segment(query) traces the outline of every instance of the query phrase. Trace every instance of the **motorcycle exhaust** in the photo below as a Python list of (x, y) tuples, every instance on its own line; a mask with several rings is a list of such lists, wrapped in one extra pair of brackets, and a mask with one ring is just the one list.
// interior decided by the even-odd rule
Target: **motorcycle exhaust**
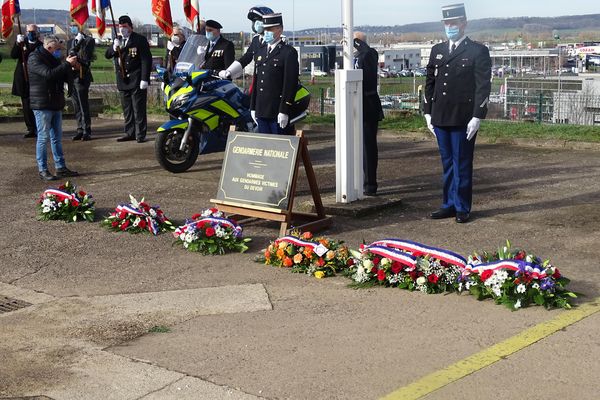
[(188, 119), (188, 126), (181, 141), (179, 150), (184, 152), (186, 144), (190, 134), (191, 134), (193, 120), (190, 116)]

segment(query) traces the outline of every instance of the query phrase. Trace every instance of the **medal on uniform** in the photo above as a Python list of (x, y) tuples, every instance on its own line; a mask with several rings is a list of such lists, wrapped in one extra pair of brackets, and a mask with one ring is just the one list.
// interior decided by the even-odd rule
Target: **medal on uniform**
[(263, 60), (262, 59), (262, 56), (260, 56), (256, 59), (259, 61)]
[(443, 58), (443, 55), (441, 54), (437, 54), (436, 57), (437, 60), (439, 60)]
[(438, 68), (436, 68), (434, 72), (434, 76), (437, 77), (438, 73)]

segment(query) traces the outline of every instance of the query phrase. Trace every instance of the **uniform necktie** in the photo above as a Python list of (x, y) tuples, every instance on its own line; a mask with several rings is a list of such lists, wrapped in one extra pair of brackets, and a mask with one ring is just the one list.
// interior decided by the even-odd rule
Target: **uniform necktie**
[(453, 53), (454, 52), (456, 48), (456, 44), (453, 43), (451, 47), (450, 53)]

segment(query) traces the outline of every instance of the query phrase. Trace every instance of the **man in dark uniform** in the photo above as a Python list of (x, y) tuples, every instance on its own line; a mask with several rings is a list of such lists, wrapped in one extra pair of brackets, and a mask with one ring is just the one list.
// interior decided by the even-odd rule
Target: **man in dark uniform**
[(25, 138), (36, 137), (36, 125), (34, 115), (30, 106), (29, 85), (27, 73), (27, 64), (29, 55), (38, 48), (42, 46), (42, 42), (39, 39), (39, 35), (37, 25), (31, 24), (27, 26), (27, 31), (26, 35), (19, 34), (11, 51), (11, 58), (18, 60), (16, 66), (14, 73), (12, 89), (12, 94), (21, 97), (24, 119), (27, 128), (27, 132), (24, 136)]
[(201, 67), (204, 69), (219, 71), (226, 69), (232, 64), (235, 59), (235, 49), (233, 43), (221, 36), (222, 25), (216, 21), (212, 20), (207, 20), (205, 29), (206, 31), (206, 38), (209, 42), (206, 48), (205, 59), (204, 65)]
[(80, 67), (80, 71), (73, 71), (73, 78), (72, 83), (69, 88), (69, 93), (74, 107), (75, 115), (77, 122), (77, 134), (71, 139), (88, 141), (91, 140), (91, 117), (89, 103), (89, 89), (93, 78), (91, 72), (91, 64), (94, 59), (95, 40), (90, 36), (85, 35), (77, 24), (73, 23), (70, 27), (70, 32), (74, 37), (67, 42), (68, 54), (77, 56)]
[(255, 115), (258, 126), (258, 132), (262, 133), (283, 134), (291, 133), (294, 127), (289, 124), (290, 109), (293, 104), (298, 87), (299, 65), (297, 52), (292, 46), (285, 43), (280, 39), (283, 32), (283, 22), (281, 14), (264, 15), (264, 40), (267, 45), (259, 49), (254, 58), (255, 62), (255, 80), (256, 84), (251, 97), (251, 110), (255, 110)]
[(251, 29), (255, 34), (252, 39), (251, 43), (244, 55), (239, 60), (235, 61), (225, 70), (219, 71), (219, 77), (222, 79), (235, 79), (241, 76), (245, 67), (253, 61), (255, 55), (260, 49), (262, 47), (266, 45), (263, 38), (264, 28), (263, 19), (264, 15), (273, 14), (273, 10), (267, 7), (259, 6), (254, 6), (249, 11), (247, 17), (252, 22)]
[(133, 31), (132, 21), (129, 16), (120, 16), (119, 21), (120, 36), (114, 40), (113, 46), (108, 48), (105, 55), (107, 59), (116, 58), (118, 62), (117, 73), (117, 86), (121, 94), (122, 105), (125, 119), (125, 135), (117, 139), (118, 142), (135, 140), (139, 143), (145, 142), (147, 131), (147, 90), (149, 83), (152, 64), (152, 57), (147, 39)]
[(471, 41), (464, 33), (467, 23), (464, 4), (456, 4), (442, 8), (444, 25), (448, 41), (435, 45), (432, 49), (428, 65), (425, 90), (424, 109), (427, 126), (437, 138), (443, 169), (443, 200), (441, 208), (429, 216), (434, 219), (438, 219), (455, 217), (457, 223), (469, 222), (472, 202), (472, 183), (474, 146), (481, 119), (485, 119), (491, 86), (491, 60), (488, 48), (481, 44)]
[(364, 149), (363, 158), (364, 184), (363, 186), (365, 195), (370, 196), (376, 195), (377, 189), (377, 171), (378, 157), (377, 136), (378, 124), (384, 117), (380, 99), (377, 91), (378, 69), (378, 52), (366, 44), (366, 35), (362, 32), (355, 32), (354, 37), (355, 59), (355, 69), (363, 69), (363, 145)]

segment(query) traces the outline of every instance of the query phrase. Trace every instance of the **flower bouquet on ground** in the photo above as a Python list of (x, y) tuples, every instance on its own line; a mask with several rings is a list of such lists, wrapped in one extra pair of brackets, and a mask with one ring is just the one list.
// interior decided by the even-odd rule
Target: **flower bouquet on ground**
[(75, 222), (79, 220), (85, 220), (91, 223), (94, 219), (95, 211), (95, 202), (92, 195), (88, 194), (83, 191), (78, 191), (76, 186), (70, 182), (69, 181), (55, 189), (47, 189), (40, 197), (37, 203), (38, 219), (43, 221), (52, 220), (63, 220), (67, 222)]
[(494, 299), (497, 304), (503, 304), (513, 310), (533, 304), (543, 306), (548, 309), (555, 308), (571, 308), (570, 299), (578, 296), (574, 293), (565, 289), (570, 280), (561, 275), (558, 269), (545, 260), (523, 250), (512, 249), (509, 240), (507, 244), (494, 253), (483, 252), (479, 254), (474, 252), (468, 259), (468, 265), (459, 280), (458, 288), (459, 292), (467, 291), (481, 300), (488, 298)]
[(367, 287), (377, 285), (396, 287), (412, 291), (416, 290), (427, 293), (438, 293), (455, 291), (458, 279), (466, 265), (466, 260), (461, 256), (452, 252), (405, 240), (395, 239), (387, 239), (385, 240), (377, 241), (367, 246), (362, 245), (360, 251), (352, 251), (353, 262), (346, 274), (353, 280), (352, 287)]
[(349, 250), (342, 242), (335, 241), (324, 237), (315, 237), (309, 232), (301, 233), (297, 231), (293, 231), (290, 235), (282, 237), (272, 242), (264, 252), (263, 256), (259, 257), (257, 261), (270, 265), (287, 268), (291, 268), (292, 272), (304, 273), (312, 275), (319, 279), (333, 275), (347, 268), (350, 255)]
[(140, 233), (145, 232), (157, 235), (161, 232), (171, 231), (175, 228), (173, 225), (158, 206), (151, 206), (142, 199), (139, 203), (134, 197), (130, 195), (130, 203), (117, 206), (114, 211), (102, 221), (102, 225), (114, 231), (125, 231), (131, 233)]
[(200, 214), (196, 214), (183, 225), (178, 227), (173, 234), (176, 239), (176, 244), (182, 245), (185, 249), (195, 252), (200, 252), (206, 255), (223, 254), (228, 250), (242, 253), (248, 250), (247, 243), (252, 240), (249, 238), (244, 238), (242, 234), (242, 228), (234, 221), (230, 219), (226, 219), (223, 213), (214, 207), (206, 210)]

